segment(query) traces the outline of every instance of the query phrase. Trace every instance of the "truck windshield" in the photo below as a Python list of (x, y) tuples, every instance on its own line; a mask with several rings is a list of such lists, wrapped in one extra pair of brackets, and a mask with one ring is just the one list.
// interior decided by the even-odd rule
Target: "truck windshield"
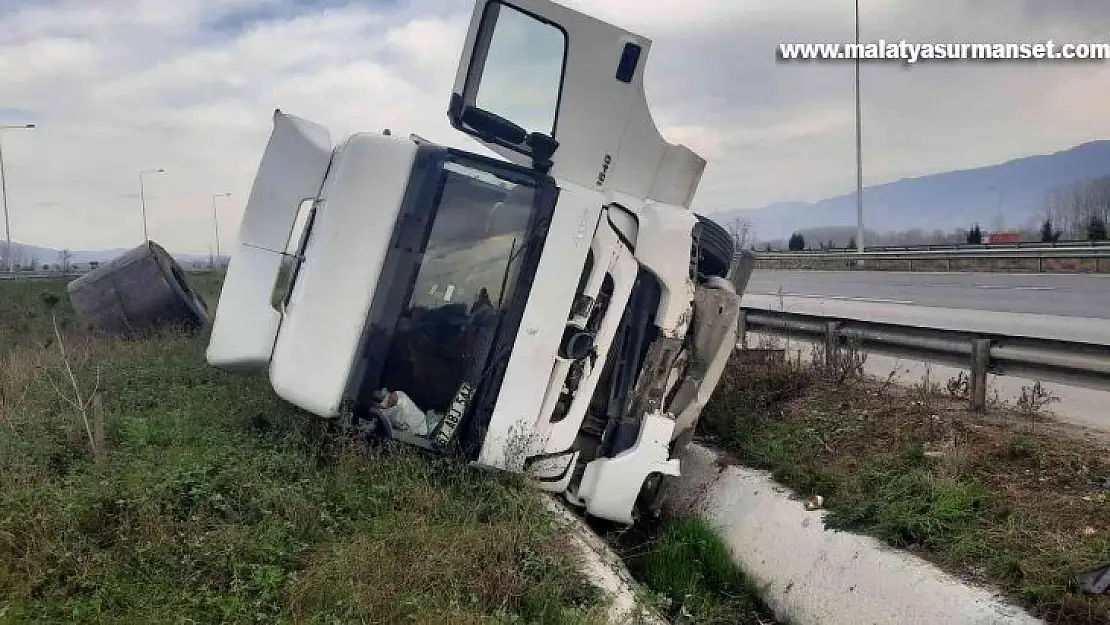
[(416, 434), (428, 435), (447, 410), (457, 389), (485, 365), (497, 329), (519, 285), (524, 249), (539, 237), (533, 236), (540, 227), (536, 220), (538, 188), (521, 180), (512, 181), (472, 165), (449, 161), (443, 165), (440, 196), (412, 291), (404, 305), (384, 362), (379, 386), (389, 391), (403, 391), (422, 412), (430, 413), (425, 431)]

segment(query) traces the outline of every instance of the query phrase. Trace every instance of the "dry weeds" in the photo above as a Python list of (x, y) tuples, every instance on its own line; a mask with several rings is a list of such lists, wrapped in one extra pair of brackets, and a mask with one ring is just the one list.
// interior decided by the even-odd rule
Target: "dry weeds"
[(970, 412), (961, 381), (924, 380), (908, 389), (882, 380), (860, 378), (853, 385), (797, 359), (773, 367), (746, 365), (735, 359), (705, 413), (701, 431), (710, 440), (734, 452), (740, 462), (772, 471), (777, 479), (806, 496), (820, 493), (831, 510), (827, 523), (832, 527), (875, 535), (894, 546), (914, 552), (961, 576), (997, 586), (1050, 622), (1110, 623), (1110, 597), (1082, 595), (1076, 581), (1084, 571), (1110, 562), (1110, 451), (1098, 440), (1049, 421), (1040, 413), (1047, 400), (1032, 387), (1020, 408), (996, 411), (986, 417)]
[(372, 452), (340, 436), (325, 435), (318, 419), (300, 413), (274, 396), (265, 375), (237, 376), (218, 371), (203, 362), (203, 338), (167, 332), (141, 340), (115, 341), (86, 336), (74, 323), (59, 282), (0, 284), (0, 559), (0, 622), (225, 622), (593, 623), (603, 611), (597, 592), (579, 573), (576, 556), (531, 490), (515, 479), (498, 479), (449, 460), (430, 461), (393, 446)]

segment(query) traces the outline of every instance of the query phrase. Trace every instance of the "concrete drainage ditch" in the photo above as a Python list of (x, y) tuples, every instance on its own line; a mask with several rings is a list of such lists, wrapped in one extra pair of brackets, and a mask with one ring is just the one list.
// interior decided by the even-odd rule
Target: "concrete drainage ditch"
[(544, 502), (558, 520), (566, 526), (574, 547), (581, 557), (585, 575), (610, 601), (609, 622), (615, 625), (663, 625), (668, 622), (642, 603), (640, 587), (620, 558), (607, 543), (595, 534), (585, 521), (551, 497), (545, 496)]
[(767, 473), (738, 466), (721, 466), (713, 450), (693, 444), (683, 462), (683, 474), (670, 495), (673, 514), (700, 516), (718, 529), (737, 563), (762, 591), (762, 598), (779, 618), (800, 625), (959, 623), (963, 625), (1030, 625), (1044, 622), (997, 597), (993, 592), (967, 584), (913, 555), (892, 549), (869, 537), (824, 529), (822, 510), (809, 511), (789, 490), (773, 481)]
[[(719, 464), (717, 453), (701, 445), (692, 445), (684, 462), (683, 475), (672, 490), (669, 515), (701, 518), (714, 526), (729, 547), (734, 560), (761, 592), (761, 598), (780, 620), (798, 625), (885, 624), (1035, 625), (1045, 623), (990, 591), (964, 582), (917, 557), (889, 547), (870, 537), (824, 529), (824, 510), (810, 510), (786, 488), (776, 483), (766, 472)], [(585, 562), (588, 577), (612, 600), (611, 623), (667, 623), (640, 601), (642, 588), (609, 544), (597, 536), (587, 523), (552, 500), (549, 507), (568, 525)]]

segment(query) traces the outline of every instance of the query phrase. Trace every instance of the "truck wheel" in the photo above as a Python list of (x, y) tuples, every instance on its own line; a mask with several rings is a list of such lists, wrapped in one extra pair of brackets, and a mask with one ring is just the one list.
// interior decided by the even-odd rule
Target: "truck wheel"
[(698, 221), (694, 229), (694, 234), (698, 242), (697, 252), (698, 256), (697, 269), (701, 276), (727, 278), (735, 255), (735, 247), (732, 237), (724, 227), (714, 221), (696, 214)]
[(635, 506), (634, 516), (637, 523), (643, 520), (651, 520), (658, 519), (662, 514), (665, 501), (665, 490), (669, 477), (653, 472), (645, 479)]

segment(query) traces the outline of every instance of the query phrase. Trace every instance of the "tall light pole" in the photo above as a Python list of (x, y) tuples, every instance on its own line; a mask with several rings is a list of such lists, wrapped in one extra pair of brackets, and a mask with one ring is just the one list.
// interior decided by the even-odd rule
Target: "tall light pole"
[[(14, 258), (11, 239), (10, 225), (8, 205), (8, 194), (6, 188), (6, 177), (2, 149), (2, 145), (0, 145), (0, 192), (3, 196), (3, 206), (6, 241), (5, 254), (8, 273), (14, 271)], [(23, 125), (0, 125), (0, 130), (34, 129), (36, 124), (25, 124)]]
[(1002, 199), (1003, 191), (1001, 187), (996, 188), (997, 196), (996, 212), (998, 225), (997, 228), (1001, 232), (1005, 226), (1005, 220), (1002, 211)]
[(856, 174), (857, 182), (856, 186), (857, 206), (857, 251), (861, 253), (865, 250), (864, 237), (862, 163), (862, 140), (860, 81), (860, 27), (859, 0), (855, 0), (855, 41), (856, 45), (855, 72), (855, 111), (856, 133)]
[(216, 199), (219, 197), (231, 197), (230, 191), (225, 193), (212, 194), (212, 211), (214, 223), (215, 245), (215, 254), (218, 262), (220, 255), (220, 245), (218, 223), (217, 208)]
[(142, 211), (144, 243), (149, 243), (145, 201), (145, 188), (143, 176), (150, 173), (164, 173), (164, 168), (160, 168), (156, 169), (139, 171), (141, 209)]

